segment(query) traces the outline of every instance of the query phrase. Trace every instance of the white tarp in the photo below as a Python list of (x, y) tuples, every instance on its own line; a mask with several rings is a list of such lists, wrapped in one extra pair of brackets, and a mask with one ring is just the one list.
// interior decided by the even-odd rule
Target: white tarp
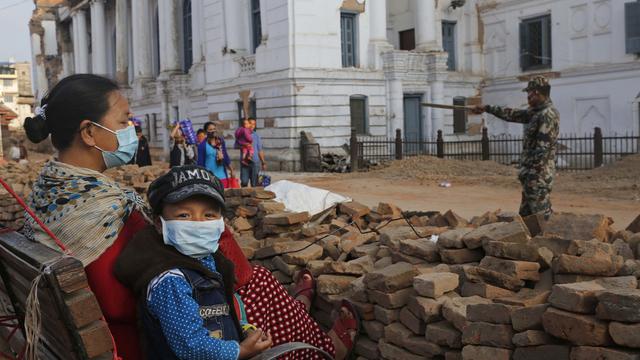
[(306, 185), (286, 180), (282, 180), (273, 183), (265, 189), (276, 193), (276, 201), (284, 204), (287, 211), (296, 212), (302, 212), (307, 211), (312, 216), (321, 212), (339, 203), (352, 201), (351, 199), (338, 194), (333, 193), (323, 189), (311, 187)]

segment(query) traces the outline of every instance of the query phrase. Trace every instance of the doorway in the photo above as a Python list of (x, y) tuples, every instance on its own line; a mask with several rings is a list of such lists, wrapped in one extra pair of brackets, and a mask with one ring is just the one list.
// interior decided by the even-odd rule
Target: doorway
[(406, 143), (405, 152), (412, 155), (418, 154), (423, 147), (424, 149), (423, 138), (423, 128), (421, 104), (422, 96), (421, 94), (404, 94), (404, 138)]

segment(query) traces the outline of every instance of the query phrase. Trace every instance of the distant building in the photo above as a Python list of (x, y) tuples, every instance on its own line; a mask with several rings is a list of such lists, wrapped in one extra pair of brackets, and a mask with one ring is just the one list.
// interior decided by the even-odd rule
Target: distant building
[[(640, 130), (640, 21), (640, 2), (633, 0), (388, 0), (77, 0), (39, 1), (30, 24), (38, 96), (61, 77), (74, 73), (92, 72), (113, 77), (125, 88), (134, 113), (144, 119), (144, 131), (152, 146), (168, 148), (168, 123), (188, 116), (197, 126), (209, 120), (220, 120), (229, 134), (243, 116), (239, 91), (251, 90), (249, 112), (257, 118), (270, 166), (285, 169), (299, 169), (300, 131), (310, 132), (324, 149), (338, 149), (347, 142), (352, 128), (360, 135), (393, 136), (398, 128), (408, 139), (433, 138), (440, 129), (446, 138), (477, 139), (483, 117), (423, 107), (420, 103), (525, 105), (524, 82), (534, 74), (543, 73), (552, 78), (552, 96), (561, 113), (561, 132), (590, 132), (597, 125), (606, 133)], [(485, 115), (490, 134), (521, 133), (521, 125), (507, 124)]]
[(10, 124), (10, 128), (17, 128), (21, 127), (25, 117), (32, 115), (32, 107), (34, 102), (34, 98), (32, 93), (31, 74), (30, 63), (26, 62), (17, 63), (12, 61), (7, 62), (0, 62), (0, 103), (4, 105), (9, 109), (13, 111), (17, 116), (13, 118)]

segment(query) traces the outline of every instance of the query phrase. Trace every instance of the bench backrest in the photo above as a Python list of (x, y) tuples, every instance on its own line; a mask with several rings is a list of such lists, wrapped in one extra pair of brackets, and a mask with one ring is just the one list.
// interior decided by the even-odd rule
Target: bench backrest
[(103, 316), (96, 298), (89, 288), (82, 262), (72, 257), (66, 256), (42, 244), (33, 242), (16, 232), (0, 233), (0, 275), (2, 282), (0, 290), (9, 298), (23, 330), (27, 296), (30, 291), (32, 282), (40, 273), (44, 273), (39, 283), (38, 294), (41, 316), (41, 333), (39, 347), (40, 358), (49, 359), (112, 359), (112, 340), (107, 324), (102, 320)]

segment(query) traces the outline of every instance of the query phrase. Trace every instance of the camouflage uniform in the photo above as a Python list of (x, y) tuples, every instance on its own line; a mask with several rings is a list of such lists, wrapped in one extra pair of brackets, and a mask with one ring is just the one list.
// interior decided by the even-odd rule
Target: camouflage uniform
[[(552, 213), (550, 197), (556, 169), (555, 161), (556, 157), (557, 140), (559, 131), (559, 114), (550, 99), (535, 108), (529, 108), (522, 110), (506, 108), (495, 106), (486, 106), (484, 111), (506, 121), (524, 124), (523, 150), (520, 161), (520, 168), (518, 176), (523, 188), (521, 205), (519, 212), (521, 216), (526, 216), (539, 213), (543, 213), (547, 219)], [(543, 76), (535, 76), (524, 91), (539, 89), (549, 85), (548, 81)]]

